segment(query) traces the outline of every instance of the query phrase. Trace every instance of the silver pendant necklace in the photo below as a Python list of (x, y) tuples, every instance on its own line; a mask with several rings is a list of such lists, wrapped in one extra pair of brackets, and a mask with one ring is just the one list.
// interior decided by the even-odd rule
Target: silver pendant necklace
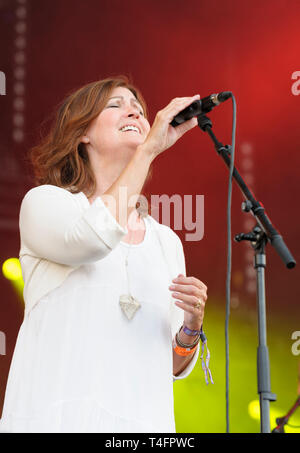
[(131, 320), (141, 306), (141, 305), (138, 300), (131, 295), (130, 288), (129, 278), (128, 265), (128, 258), (130, 251), (132, 243), (132, 241), (130, 241), (130, 245), (125, 259), (125, 263), (127, 279), (127, 285), (128, 293), (126, 294), (122, 294), (119, 298), (119, 303), (123, 312), (126, 316), (128, 320)]

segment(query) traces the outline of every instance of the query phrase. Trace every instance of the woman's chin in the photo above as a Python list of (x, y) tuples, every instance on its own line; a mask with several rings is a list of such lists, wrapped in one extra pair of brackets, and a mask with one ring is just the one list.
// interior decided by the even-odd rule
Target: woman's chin
[(145, 141), (144, 138), (140, 137), (135, 137), (137, 138), (134, 138), (126, 140), (123, 141), (122, 144), (124, 147), (128, 147), (130, 149), (135, 149)]

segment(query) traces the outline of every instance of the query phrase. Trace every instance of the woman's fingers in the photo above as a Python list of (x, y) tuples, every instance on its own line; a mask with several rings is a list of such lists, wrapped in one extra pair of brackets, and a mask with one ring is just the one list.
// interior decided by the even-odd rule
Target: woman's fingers
[(180, 137), (193, 128), (198, 125), (198, 121), (197, 117), (194, 117), (189, 120), (188, 120), (176, 127), (177, 133), (178, 133)]
[(204, 307), (207, 300), (207, 286), (203, 282), (198, 279), (194, 277), (187, 277), (180, 275), (175, 279), (173, 279), (173, 283), (168, 287), (172, 291), (172, 297), (180, 300), (191, 308), (195, 309), (199, 303)]
[(203, 308), (205, 305), (205, 300), (203, 296), (198, 297), (177, 292), (173, 292), (171, 296), (185, 303), (193, 308), (198, 308), (195, 306), (200, 303)]
[(200, 280), (194, 277), (186, 277), (182, 275), (177, 277), (172, 280), (175, 284), (188, 285), (194, 285), (199, 287), (200, 288), (205, 288), (206, 290), (208, 289), (206, 285)]
[(194, 277), (187, 277), (180, 273), (176, 278), (172, 280), (173, 284), (169, 286), (170, 291), (174, 291), (171, 296), (175, 299), (174, 303), (176, 306), (184, 311), (184, 323), (190, 328), (199, 330), (203, 322), (205, 305), (207, 298), (207, 286), (200, 280)]
[(197, 310), (197, 318), (198, 320), (199, 316), (203, 319), (204, 314), (204, 310), (202, 306), (199, 311), (198, 307), (197, 309), (196, 309), (190, 305), (184, 302), (175, 300), (176, 307), (177, 306), (182, 309), (186, 312), (190, 313), (190, 314), (195, 316), (195, 310)]
[(164, 109), (160, 111), (160, 113), (164, 113), (166, 115), (165, 117), (167, 121), (171, 122), (175, 116), (195, 101), (200, 99), (200, 95), (196, 95), (191, 97), (178, 98), (174, 98)]
[(177, 98), (173, 99), (166, 107), (158, 112), (154, 120), (153, 124), (145, 141), (142, 146), (147, 152), (151, 154), (154, 158), (164, 151), (172, 146), (183, 134), (196, 125), (195, 119), (187, 121), (186, 124), (183, 124), (175, 128), (170, 124), (174, 117), (181, 111), (200, 97), (199, 94), (191, 97)]
[(183, 293), (189, 296), (193, 296), (197, 298), (203, 298), (206, 302), (207, 298), (207, 293), (205, 289), (206, 288), (199, 288), (194, 286), (188, 285), (172, 285), (168, 288), (172, 291), (174, 291), (177, 293)]

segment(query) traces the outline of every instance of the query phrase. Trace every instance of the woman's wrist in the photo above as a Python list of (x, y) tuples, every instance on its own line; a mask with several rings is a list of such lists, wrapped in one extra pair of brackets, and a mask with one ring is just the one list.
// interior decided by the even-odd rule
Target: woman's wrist
[[(183, 327), (185, 327), (190, 331), (199, 332), (201, 329), (203, 322), (199, 322), (191, 324), (192, 323), (183, 322)], [(190, 333), (189, 331), (188, 333)]]
[(197, 335), (189, 335), (183, 331), (183, 329), (182, 327), (178, 333), (179, 340), (183, 343), (188, 344), (192, 344), (196, 339), (198, 335), (199, 338), (199, 334)]
[(202, 326), (199, 328), (195, 329), (191, 329), (184, 323), (182, 328), (184, 332), (188, 335), (192, 336), (196, 336), (200, 335), (200, 334), (202, 330)]
[(150, 148), (149, 150), (149, 146), (144, 143), (138, 146), (136, 151), (139, 155), (143, 155), (145, 158), (149, 160), (149, 164), (151, 165), (151, 164), (155, 158), (156, 157), (154, 153)]

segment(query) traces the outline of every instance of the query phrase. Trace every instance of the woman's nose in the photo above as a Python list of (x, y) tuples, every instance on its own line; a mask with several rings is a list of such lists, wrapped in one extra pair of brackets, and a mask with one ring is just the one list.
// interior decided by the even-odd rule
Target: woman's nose
[(135, 111), (137, 112), (132, 112), (128, 114), (128, 117), (132, 117), (139, 118), (140, 114), (139, 111)]
[(129, 106), (127, 110), (127, 116), (129, 117), (133, 117), (133, 116), (138, 118), (140, 115), (139, 108), (134, 106)]

